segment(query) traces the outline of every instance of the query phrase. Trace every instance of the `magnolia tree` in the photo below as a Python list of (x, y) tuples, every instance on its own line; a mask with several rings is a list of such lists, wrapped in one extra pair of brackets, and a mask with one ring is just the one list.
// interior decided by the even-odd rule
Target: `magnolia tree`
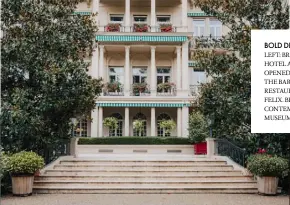
[[(286, 1), (282, 0), (227, 0), (223, 1), (217, 0), (194, 0), (193, 4), (201, 9), (208, 14), (214, 16), (222, 22), (222, 24), (229, 28), (229, 32), (220, 39), (197, 39), (195, 46), (197, 47), (192, 53), (192, 59), (196, 61), (197, 67), (204, 68), (207, 73), (212, 78), (211, 82), (203, 85), (200, 97), (197, 102), (203, 114), (212, 121), (211, 126), (214, 131), (213, 133), (215, 137), (227, 135), (239, 142), (251, 141), (253, 145), (266, 136), (251, 134), (251, 109), (250, 105), (251, 91), (251, 75), (250, 71), (251, 59), (251, 29), (289, 29), (289, 8)], [(279, 135), (284, 143), (287, 136)], [(272, 139), (270, 135), (266, 139)]]
[(95, 107), (95, 100), (101, 91), (101, 80), (93, 79), (87, 74), (89, 64), (85, 62), (85, 58), (91, 56), (94, 46), (95, 33), (97, 29), (92, 17), (88, 16), (72, 15), (80, 0), (60, 0), (56, 1), (46, 0), (4, 0), (1, 5), (2, 21), (1, 28), (3, 32), (1, 52), (2, 69), (1, 82), (2, 91), (1, 96), (2, 100), (1, 109), (1, 134), (3, 147), (12, 151), (27, 149), (36, 151), (43, 146), (47, 147), (61, 139), (66, 139), (70, 137), (70, 119), (77, 116), (86, 115)]

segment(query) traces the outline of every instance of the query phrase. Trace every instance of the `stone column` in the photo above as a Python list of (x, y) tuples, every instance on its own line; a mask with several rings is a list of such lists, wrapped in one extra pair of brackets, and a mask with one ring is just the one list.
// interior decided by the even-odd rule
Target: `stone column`
[(178, 137), (182, 137), (182, 108), (177, 108), (177, 135)]
[(156, 32), (156, 0), (151, 0), (151, 32)]
[(95, 20), (98, 27), (99, 25), (99, 1), (101, 0), (93, 0), (92, 3), (92, 12), (98, 14), (95, 16)]
[(98, 137), (98, 121), (99, 115), (98, 110), (98, 106), (96, 106), (94, 110), (91, 111), (91, 119), (92, 117), (91, 126), (91, 137)]
[(177, 59), (177, 67), (175, 68), (177, 68), (176, 72), (177, 70), (177, 76), (176, 74), (177, 82), (177, 93), (178, 95), (181, 91), (181, 47), (179, 46), (176, 47)]
[(130, 23), (131, 25), (130, 20), (130, 0), (125, 0), (125, 30), (126, 32), (130, 32), (130, 25), (131, 27)]
[(182, 16), (181, 14), (182, 22), (182, 30), (183, 32), (187, 32), (187, 6), (188, 2), (187, 1), (189, 0), (182, 0)]
[(216, 154), (215, 151), (216, 147), (215, 146), (216, 142), (215, 144), (215, 139), (213, 138), (206, 138), (207, 146), (207, 157), (211, 157), (215, 155)]
[(99, 116), (98, 120), (99, 128), (99, 133), (98, 137), (103, 137), (103, 107), (99, 107)]
[(102, 45), (99, 46), (100, 50), (99, 63), (99, 77), (104, 79), (104, 68), (105, 70), (104, 65), (104, 46)]
[(156, 118), (155, 111), (155, 107), (152, 107), (151, 110), (151, 136), (156, 136)]
[(131, 83), (130, 74), (130, 46), (125, 46), (125, 70), (124, 87), (124, 92), (125, 96), (129, 96), (130, 94), (130, 81)]
[(188, 137), (188, 128), (189, 112), (189, 108), (187, 107), (182, 107), (182, 137)]
[(151, 96), (156, 96), (156, 69), (155, 56), (155, 52), (156, 48), (155, 46), (151, 46), (151, 86), (150, 84), (151, 88), (150, 86), (151, 92)]
[(182, 76), (181, 74), (182, 80), (182, 95), (184, 96), (188, 96), (189, 94), (189, 87), (188, 83), (189, 77), (188, 58), (188, 41), (184, 41), (182, 45)]
[(98, 62), (99, 64), (98, 60), (99, 62), (99, 49), (96, 44), (96, 47), (93, 52), (92, 56), (92, 60), (91, 65), (90, 74), (92, 77), (93, 78), (98, 78), (99, 74), (99, 69), (98, 69), (99, 67)]
[(125, 136), (130, 136), (130, 129), (129, 114), (129, 107), (125, 107)]

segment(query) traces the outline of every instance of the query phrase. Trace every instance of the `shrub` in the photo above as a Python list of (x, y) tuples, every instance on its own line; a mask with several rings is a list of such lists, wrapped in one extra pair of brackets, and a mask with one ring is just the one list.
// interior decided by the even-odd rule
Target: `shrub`
[(201, 113), (197, 112), (193, 112), (190, 116), (189, 121), (189, 129), (188, 127), (189, 133), (189, 138), (190, 140), (193, 144), (203, 142), (209, 136), (208, 133), (209, 128), (208, 127), (206, 121), (204, 117)]
[(277, 177), (288, 174), (287, 173), (288, 165), (288, 161), (285, 159), (280, 157), (268, 155), (269, 154), (256, 154), (250, 156), (247, 161), (247, 166), (250, 172), (257, 176), (263, 177), (264, 176)]
[(108, 145), (175, 145), (186, 145), (190, 144), (188, 138), (174, 137), (168, 137), (164, 138), (156, 137), (133, 137), (127, 136), (129, 137), (111, 137), (93, 138), (95, 137), (89, 138), (80, 138), (78, 142), (78, 144), (83, 145), (103, 145), (101, 144)]
[(104, 126), (109, 128), (110, 129), (117, 129), (118, 127), (118, 122), (117, 118), (113, 117), (108, 117), (104, 119), (103, 122)]
[(134, 120), (133, 125), (133, 129), (137, 131), (136, 132), (138, 133), (138, 136), (142, 136), (141, 135), (144, 130), (144, 126), (145, 120), (139, 119), (138, 120)]
[(32, 175), (38, 170), (44, 167), (44, 159), (40, 156), (33, 152), (31, 152), (21, 151), (21, 152), (14, 154), (10, 156), (7, 162), (7, 171), (11, 173), (13, 175)]
[(160, 128), (161, 128), (165, 129), (165, 133), (168, 134), (170, 134), (172, 130), (176, 127), (176, 123), (172, 120), (162, 120), (160, 123)]
[(2, 152), (0, 154), (0, 171), (1, 187), (1, 194), (7, 193), (10, 190), (11, 186), (11, 181), (8, 171), (7, 173), (7, 169), (8, 155), (6, 153)]

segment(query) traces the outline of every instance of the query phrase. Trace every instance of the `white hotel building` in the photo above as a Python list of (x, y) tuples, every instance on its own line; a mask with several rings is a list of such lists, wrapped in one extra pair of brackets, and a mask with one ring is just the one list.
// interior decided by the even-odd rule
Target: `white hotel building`
[[(97, 100), (95, 109), (91, 112), (92, 121), (79, 120), (77, 136), (90, 136), (94, 137), (107, 136), (136, 136), (133, 127), (134, 120), (141, 118), (146, 121), (145, 130), (141, 135), (148, 136), (165, 136), (165, 131), (158, 126), (158, 121), (165, 119), (173, 119), (176, 123), (176, 129), (172, 131), (171, 136), (188, 137), (188, 124), (191, 102), (196, 97), (199, 85), (206, 81), (205, 71), (194, 69), (194, 62), (189, 61), (190, 51), (195, 36), (220, 36), (228, 30), (215, 18), (207, 15), (198, 8), (194, 8), (190, 1), (186, 0), (93, 0), (79, 4), (75, 13), (88, 16), (92, 13), (97, 13), (96, 20), (98, 27), (96, 38), (98, 46), (90, 60), (91, 66), (89, 72), (93, 78), (103, 78), (105, 86), (101, 95)], [(112, 116), (117, 117), (119, 121), (118, 129), (110, 131), (102, 125), (103, 119)]]

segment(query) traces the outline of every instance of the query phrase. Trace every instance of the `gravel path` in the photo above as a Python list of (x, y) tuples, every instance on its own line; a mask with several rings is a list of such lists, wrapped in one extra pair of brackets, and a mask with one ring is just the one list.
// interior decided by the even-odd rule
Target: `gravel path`
[(17, 197), (7, 196), (1, 199), (1, 205), (289, 205), (289, 196), (281, 196), (269, 197), (257, 195), (223, 194), (53, 194), (43, 195), (35, 195), (28, 197)]

